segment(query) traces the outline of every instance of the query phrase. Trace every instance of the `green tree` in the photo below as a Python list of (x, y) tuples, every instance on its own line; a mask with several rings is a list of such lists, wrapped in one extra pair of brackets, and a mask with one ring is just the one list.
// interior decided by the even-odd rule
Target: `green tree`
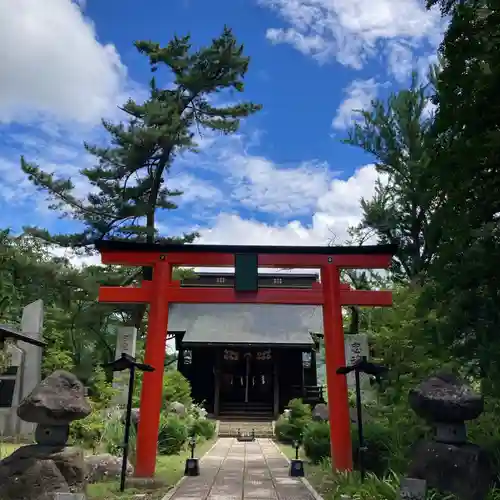
[(500, 156), (500, 98), (497, 93), (500, 79), (500, 13), (497, 2), (489, 1), (478, 2), (437, 2), (452, 16), (440, 50), (444, 66), (437, 80), (435, 100), (437, 110), (433, 133), (434, 143), (431, 175), (435, 180), (444, 203), (434, 215), (442, 230), (436, 257), (431, 268), (433, 287), (429, 289), (422, 307), (436, 307), (441, 318), (440, 331), (443, 339), (450, 347), (451, 352), (469, 366), (472, 372), (480, 376), (484, 382), (483, 389), (500, 394), (500, 375), (497, 361), (500, 351), (498, 332), (500, 328), (500, 270), (494, 257), (500, 253), (499, 215), (500, 211), (500, 164), (498, 160)]
[[(77, 196), (71, 179), (58, 178), (21, 158), (21, 167), (37, 187), (48, 195), (52, 209), (63, 211), (64, 216), (82, 223), (85, 229), (77, 233), (52, 235), (46, 230), (29, 228), (30, 233), (50, 242), (77, 248), (88, 248), (98, 239), (131, 239), (148, 242), (192, 242), (198, 234), (191, 233), (178, 237), (164, 237), (159, 234), (157, 220), (158, 211), (169, 211), (178, 208), (174, 200), (184, 193), (168, 188), (168, 174), (176, 157), (187, 151), (197, 151), (195, 133), (207, 131), (231, 134), (238, 130), (241, 119), (257, 112), (262, 107), (249, 101), (231, 105), (214, 106), (214, 97), (224, 91), (244, 91), (243, 80), (249, 65), (249, 58), (243, 54), (243, 46), (238, 44), (230, 29), (224, 28), (222, 34), (207, 46), (193, 52), (189, 36), (175, 37), (163, 48), (157, 43), (141, 41), (135, 43), (136, 48), (149, 59), (153, 74), (159, 69), (168, 69), (167, 79), (173, 79), (173, 85), (161, 89), (153, 76), (150, 82), (149, 97), (144, 103), (137, 103), (131, 99), (122, 107), (127, 119), (126, 123), (102, 122), (110, 137), (110, 145), (103, 147), (85, 144), (87, 151), (97, 159), (95, 167), (83, 169), (80, 173), (93, 188), (84, 200)], [(131, 323), (140, 329), (147, 306), (140, 304), (131, 308)], [(151, 280), (152, 268), (142, 268), (143, 279)], [(135, 273), (125, 277), (123, 284), (129, 284), (139, 275)]]
[(96, 166), (82, 170), (81, 174), (94, 188), (84, 200), (77, 197), (72, 179), (58, 179), (52, 174), (44, 172), (36, 165), (21, 159), (21, 167), (35, 185), (48, 194), (53, 209), (62, 210), (65, 216), (84, 224), (84, 231), (69, 235), (50, 235), (47, 231), (32, 228), (31, 232), (49, 241), (72, 247), (85, 247), (101, 239), (134, 239), (151, 243), (157, 241), (169, 241), (192, 242), (196, 236), (195, 232), (176, 238), (160, 238), (157, 226), (157, 211), (177, 209), (175, 201), (183, 192), (167, 188), (168, 174), (176, 156), (188, 150), (196, 151), (195, 131), (211, 131), (229, 134), (236, 132), (242, 119), (258, 111), (261, 107), (250, 102), (219, 106), (213, 105), (215, 95), (228, 90), (243, 91), (243, 80), (248, 68), (250, 58), (243, 55), (243, 46), (238, 44), (230, 29), (224, 28), (222, 34), (207, 46), (193, 52), (189, 36), (175, 37), (164, 47), (152, 42), (140, 41), (135, 43), (136, 48), (149, 59), (152, 73), (164, 67), (169, 70), (168, 78), (173, 78), (173, 84), (161, 89), (153, 76), (150, 82), (149, 97), (144, 103), (137, 103), (130, 98), (123, 108), (128, 122), (115, 124), (103, 120), (103, 126), (110, 136), (110, 144), (106, 148), (85, 144), (88, 152), (97, 158)]
[(429, 132), (433, 117), (428, 115), (429, 91), (429, 84), (420, 84), (414, 74), (411, 88), (391, 95), (387, 102), (374, 100), (370, 109), (361, 111), (363, 120), (351, 129), (345, 143), (359, 147), (374, 156), (377, 172), (383, 177), (377, 182), (375, 195), (372, 200), (361, 199), (363, 214), (362, 228), (374, 232), (381, 243), (398, 244), (398, 249), (393, 269), (395, 279), (403, 280), (414, 280), (425, 272), (434, 254), (434, 248), (429, 244), (438, 228), (433, 223), (432, 214), (439, 200), (432, 177), (428, 175), (430, 159), (429, 150)]
[(116, 341), (116, 328), (127, 320), (127, 315), (117, 314), (114, 306), (97, 303), (98, 284), (102, 282), (119, 283), (124, 276), (111, 267), (95, 266), (75, 268), (66, 259), (53, 257), (46, 243), (30, 235), (13, 236), (4, 230), (0, 235), (0, 323), (6, 323), (18, 326), (24, 305), (41, 298), (44, 303), (44, 328), (43, 335), (48, 344), (43, 357), (43, 373), (47, 374), (58, 368), (74, 370), (76, 374), (85, 380), (90, 376), (96, 364), (110, 361), (114, 356), (114, 348)]

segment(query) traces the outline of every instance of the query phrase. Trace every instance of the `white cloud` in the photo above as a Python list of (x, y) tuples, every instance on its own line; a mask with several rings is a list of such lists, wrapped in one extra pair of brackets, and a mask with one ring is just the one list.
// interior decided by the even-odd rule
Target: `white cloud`
[(370, 108), (371, 102), (377, 95), (377, 91), (380, 84), (376, 83), (374, 79), (373, 78), (366, 80), (354, 80), (345, 90), (346, 98), (341, 104), (338, 109), (335, 117), (332, 123), (332, 127), (336, 129), (346, 129), (353, 125), (353, 123), (359, 120), (360, 116), (359, 110), (365, 110)]
[(262, 157), (240, 154), (231, 157), (231, 164), (234, 168), (235, 182), (234, 188), (232, 193), (233, 199), (245, 206), (259, 211), (284, 215), (294, 214), (295, 216), (310, 213), (317, 200), (327, 189), (330, 174), (327, 165), (316, 162), (305, 162), (293, 167), (281, 167)]
[[(206, 199), (212, 197), (222, 202), (219, 210), (244, 208), (285, 217), (291, 215), (297, 216), (311, 213), (319, 197), (326, 192), (333, 174), (326, 162), (314, 161), (305, 161), (287, 164), (278, 164), (262, 156), (252, 154), (248, 151), (259, 144), (259, 133), (254, 133), (249, 135), (237, 134), (233, 136), (211, 137), (207, 147), (202, 147), (199, 154), (186, 153), (177, 159), (173, 170), (181, 172), (189, 171), (192, 179), (202, 174), (211, 178), (212, 185), (217, 187), (217, 191), (205, 189)], [(194, 186), (194, 193), (199, 192), (195, 182), (183, 181), (179, 188), (187, 190), (185, 195), (189, 196), (190, 185)], [(176, 178), (189, 179), (179, 173)], [(221, 201), (220, 193), (224, 193)]]
[[(375, 182), (378, 176), (372, 164), (359, 168), (353, 175), (346, 179), (337, 178), (326, 184), (323, 192), (312, 209), (312, 213), (309, 224), (293, 218), (283, 222), (266, 222), (243, 217), (236, 213), (222, 212), (208, 224), (200, 228), (200, 237), (195, 243), (205, 244), (312, 246), (316, 245), (321, 246), (331, 243), (339, 245), (345, 243), (348, 238), (347, 228), (360, 223), (361, 215), (360, 198), (371, 198), (374, 193)], [(98, 264), (100, 260), (99, 256), (80, 256), (71, 251), (54, 246), (53, 251), (54, 255), (67, 257), (75, 265), (80, 266), (84, 264)], [(294, 270), (300, 272), (305, 270)]]
[(348, 238), (347, 228), (360, 222), (362, 216), (360, 202), (361, 197), (369, 198), (373, 196), (375, 183), (377, 176), (374, 165), (367, 165), (357, 170), (348, 180), (335, 179), (331, 182), (329, 188), (318, 200), (309, 225), (297, 220), (290, 220), (284, 223), (269, 224), (255, 220), (244, 219), (236, 214), (220, 214), (211, 227), (200, 231), (200, 243), (208, 244), (287, 245), (309, 246), (314, 245), (324, 245), (333, 240), (338, 244), (345, 242)]
[(204, 207), (219, 203), (223, 200), (223, 194), (221, 190), (208, 181), (202, 179), (191, 174), (184, 173), (175, 176), (167, 181), (167, 186), (170, 191), (177, 190), (184, 192), (180, 197), (180, 202), (188, 204), (202, 202)]
[(63, 122), (69, 121), (87, 125), (94, 125), (118, 103), (125, 84), (126, 71), (114, 46), (110, 44), (103, 45), (97, 40), (93, 24), (84, 17), (80, 6), (70, 0), (3, 0), (0, 4), (0, 45), (4, 48), (0, 53), (0, 66), (3, 72), (0, 81), (0, 122), (31, 123), (35, 120), (48, 118)]
[(402, 42), (397, 41), (393, 41), (388, 44), (388, 65), (390, 73), (392, 74), (397, 82), (403, 83), (407, 80), (415, 66), (412, 47)]
[(437, 9), (426, 11), (424, 3), (420, 0), (257, 0), (261, 5), (274, 11), (285, 21), (285, 27), (273, 27), (267, 30), (267, 38), (273, 43), (286, 43), (291, 45), (302, 53), (313, 57), (321, 62), (335, 58), (340, 64), (359, 70), (386, 42), (403, 40), (413, 47), (427, 45), (435, 49), (440, 41), (444, 24)]

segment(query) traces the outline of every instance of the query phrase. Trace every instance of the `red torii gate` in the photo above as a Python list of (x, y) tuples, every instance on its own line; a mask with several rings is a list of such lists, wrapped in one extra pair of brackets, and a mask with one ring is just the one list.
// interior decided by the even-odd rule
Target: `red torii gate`
[[(95, 246), (101, 254), (103, 264), (153, 267), (153, 281), (144, 281), (140, 287), (100, 287), (99, 301), (110, 303), (148, 303), (150, 307), (144, 362), (154, 367), (154, 372), (144, 374), (141, 397), (135, 474), (139, 477), (153, 477), (155, 472), (160, 412), (162, 404), (162, 390), (169, 303), (232, 303), (322, 305), (323, 319), (332, 462), (335, 470), (352, 470), (352, 451), (347, 381), (345, 376), (336, 375), (336, 369), (346, 364), (345, 359), (342, 306), (349, 305), (372, 306), (392, 306), (392, 293), (388, 291), (367, 291), (353, 290), (340, 282), (340, 269), (387, 269), (396, 250), (394, 245), (327, 247), (191, 245), (169, 244), (162, 245), (111, 241), (99, 241)], [(231, 288), (181, 287), (180, 283), (172, 280), (172, 266), (213, 267), (237, 267), (237, 257), (242, 255), (254, 256), (255, 274), (258, 267), (279, 268), (320, 268), (322, 281), (309, 289), (258, 289), (241, 292)]]

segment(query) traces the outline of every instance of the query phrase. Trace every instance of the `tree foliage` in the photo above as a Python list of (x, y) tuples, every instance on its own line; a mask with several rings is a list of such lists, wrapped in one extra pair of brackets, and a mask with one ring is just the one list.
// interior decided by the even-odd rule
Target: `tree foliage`
[(127, 318), (117, 313), (113, 307), (96, 302), (99, 283), (105, 281), (116, 281), (122, 278), (112, 267), (91, 266), (79, 269), (72, 266), (67, 260), (53, 256), (47, 244), (29, 235), (12, 236), (7, 230), (0, 233), (0, 322), (18, 326), (21, 318), (23, 306), (41, 298), (44, 303), (44, 339), (49, 343), (43, 358), (43, 372), (49, 373), (56, 369), (67, 369), (74, 370), (84, 378), (88, 378), (96, 363), (109, 361), (113, 358), (117, 326)]
[(394, 278), (401, 280), (415, 279), (425, 272), (434, 254), (433, 239), (429, 236), (438, 230), (433, 222), (432, 214), (438, 202), (435, 184), (429, 175), (430, 153), (429, 132), (433, 117), (429, 114), (429, 84), (420, 84), (414, 74), (410, 88), (391, 95), (387, 101), (374, 100), (370, 109), (361, 110), (362, 118), (361, 123), (356, 123), (350, 131), (345, 143), (359, 147), (374, 157), (376, 169), (380, 176), (377, 182), (375, 195), (371, 200), (361, 199), (363, 214), (362, 228), (374, 231), (379, 242), (399, 245), (393, 269)]
[(31, 229), (32, 233), (64, 246), (85, 247), (100, 239), (133, 239), (150, 243), (163, 241), (192, 242), (197, 233), (185, 234), (181, 237), (163, 237), (158, 232), (157, 212), (177, 209), (176, 201), (184, 192), (168, 188), (168, 176), (175, 158), (189, 150), (196, 151), (195, 134), (207, 131), (228, 134), (236, 132), (242, 119), (258, 111), (260, 106), (250, 102), (216, 106), (215, 97), (223, 91), (243, 92), (243, 81), (250, 61), (228, 27), (222, 33), (209, 46), (193, 51), (189, 36), (175, 37), (164, 47), (150, 41), (139, 41), (134, 44), (137, 50), (148, 58), (153, 73), (160, 69), (167, 69), (169, 74), (162, 77), (172, 80), (172, 84), (164, 88), (158, 86), (155, 76), (151, 78), (148, 98), (142, 104), (129, 99), (122, 109), (126, 118), (126, 122), (114, 123), (103, 121), (103, 127), (111, 139), (105, 147), (85, 144), (85, 148), (96, 160), (96, 166), (80, 170), (91, 190), (85, 198), (78, 197), (71, 179), (60, 179), (21, 158), (21, 167), (35, 185), (47, 194), (52, 202), (51, 208), (62, 212), (64, 216), (84, 224), (83, 232), (51, 236), (47, 231)]
[(494, 257), (500, 253), (499, 215), (500, 211), (500, 186), (499, 147), (500, 101), (498, 94), (498, 83), (500, 79), (500, 12), (497, 1), (465, 2), (452, 6), (450, 23), (440, 50), (443, 62), (443, 69), (438, 78), (435, 99), (437, 110), (433, 131), (434, 138), (433, 175), (444, 201), (436, 215), (443, 232), (438, 253), (432, 267), (433, 285), (426, 297), (425, 307), (436, 307), (443, 318), (442, 335), (456, 356), (470, 363), (472, 369), (491, 385), (498, 377), (497, 359), (500, 352), (498, 333), (500, 326), (500, 314), (498, 308), (500, 296), (500, 271)]

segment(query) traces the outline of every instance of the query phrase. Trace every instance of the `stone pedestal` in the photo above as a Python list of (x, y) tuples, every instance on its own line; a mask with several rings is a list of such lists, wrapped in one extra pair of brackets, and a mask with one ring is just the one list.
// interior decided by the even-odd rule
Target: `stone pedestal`
[(427, 491), (427, 485), (425, 480), (414, 478), (402, 478), (401, 480), (399, 492), (399, 500), (425, 500)]
[(485, 453), (478, 446), (471, 444), (457, 445), (433, 442), (422, 442), (417, 447), (414, 453), (408, 476), (426, 480), (428, 488), (454, 494), (460, 500), (480, 500), (486, 498), (490, 487), (492, 476), (489, 461)]

